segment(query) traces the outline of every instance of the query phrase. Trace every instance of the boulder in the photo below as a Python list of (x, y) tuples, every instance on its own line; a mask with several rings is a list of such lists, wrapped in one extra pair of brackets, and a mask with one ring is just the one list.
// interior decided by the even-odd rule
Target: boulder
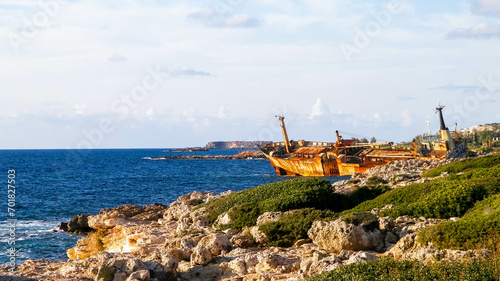
[(233, 222), (229, 215), (229, 212), (224, 212), (223, 214), (219, 215), (214, 224), (214, 225), (218, 226), (222, 226), (231, 225)]
[(238, 275), (243, 275), (247, 274), (246, 264), (245, 261), (244, 257), (239, 257), (234, 259), (228, 263), (228, 268), (230, 268), (233, 272), (234, 273)]
[(205, 265), (211, 261), (212, 259), (212, 255), (210, 251), (206, 248), (202, 246), (198, 246), (193, 249), (193, 251), (191, 255), (191, 264), (192, 266), (201, 265)]
[(312, 239), (313, 243), (317, 245), (321, 248), (329, 252), (337, 253), (343, 250), (373, 250), (378, 249), (384, 246), (383, 237), (379, 229), (375, 229), (371, 230), (367, 229), (361, 225), (356, 225), (344, 222), (341, 218), (337, 220), (329, 222), (315, 221), (308, 232), (308, 236)]
[(253, 238), (256, 243), (261, 244), (265, 244), (267, 237), (263, 232), (259, 230), (259, 226), (255, 226), (251, 227), (244, 229), (243, 233), (244, 233), (248, 232)]
[(69, 233), (80, 234), (88, 233), (89, 232), (93, 231), (93, 229), (89, 227), (88, 220), (88, 215), (76, 215), (67, 223), (62, 222), (59, 227), (62, 230)]
[(230, 241), (234, 246), (242, 248), (246, 248), (254, 246), (255, 242), (255, 240), (250, 236), (252, 235), (244, 234), (237, 234), (230, 239)]
[(379, 218), (378, 219), (379, 225), (379, 229), (383, 231), (386, 231), (394, 227), (395, 225), (395, 224), (392, 218), (388, 217), (381, 217)]
[(92, 216), (88, 216), (88, 226), (95, 229), (101, 229), (112, 228), (117, 225), (126, 225), (133, 222), (134, 223), (157, 221), (158, 219), (163, 217), (163, 213), (167, 210), (167, 207), (161, 204), (153, 204), (155, 205), (144, 206), (130, 205), (126, 205), (108, 209), (101, 210), (98, 215)]
[(281, 215), (281, 212), (268, 212), (264, 213), (257, 218), (256, 224), (257, 226), (272, 222), (274, 222), (278, 221)]
[[(303, 272), (306, 273), (310, 276), (312, 276), (326, 272), (331, 271), (342, 265), (342, 261), (336, 256), (333, 255), (329, 256), (323, 257), (319, 259), (314, 257), (308, 260), (306, 260), (305, 264), (301, 264), (301, 270), (303, 265), (306, 265), (303, 269), (306, 269), (308, 270)], [(309, 263), (310, 261), (310, 265), (308, 269), (306, 264)]]
[(226, 253), (232, 250), (232, 244), (229, 240), (227, 235), (214, 233), (206, 236), (201, 239), (198, 243), (197, 247), (203, 247), (209, 250), (212, 256), (217, 256), (223, 253)]
[(130, 276), (125, 280), (128, 281), (133, 281), (137, 280), (144, 281), (149, 281), (150, 279), (150, 274), (149, 270), (141, 270), (131, 273)]
[(360, 252), (356, 252), (350, 256), (348, 260), (344, 261), (344, 265), (348, 265), (349, 264), (375, 260), (379, 257), (371, 253), (362, 251), (358, 251)]

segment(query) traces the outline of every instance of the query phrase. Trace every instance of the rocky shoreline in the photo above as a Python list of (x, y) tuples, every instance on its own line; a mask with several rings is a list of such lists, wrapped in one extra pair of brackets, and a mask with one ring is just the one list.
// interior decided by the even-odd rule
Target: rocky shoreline
[[(129, 205), (103, 210), (96, 216), (78, 216), (60, 227), (67, 231), (78, 233), (95, 230), (77, 242), (77, 246), (66, 251), (70, 260), (61, 262), (43, 260), (27, 261), (18, 267), (17, 273), (10, 273), (5, 265), (0, 270), (3, 276), (17, 276), (23, 278), (11, 280), (104, 280), (125, 281), (142, 280), (300, 280), (353, 263), (375, 260), (383, 256), (391, 256), (397, 259), (411, 259), (421, 261), (455, 260), (470, 259), (488, 256), (488, 251), (475, 250), (471, 251), (439, 250), (430, 245), (421, 245), (416, 242), (416, 234), (423, 228), (446, 221), (435, 219), (400, 217), (396, 219), (379, 216), (381, 210), (391, 208), (391, 204), (374, 210), (367, 214), (369, 223), (355, 224), (343, 217), (333, 221), (315, 221), (309, 230), (307, 239), (298, 240), (291, 248), (265, 246), (265, 234), (259, 230), (259, 226), (279, 218), (283, 213), (265, 213), (257, 219), (257, 225), (244, 228), (239, 232), (231, 228), (223, 231), (218, 227), (228, 223), (229, 218), (226, 213), (220, 216), (214, 225), (210, 225), (203, 208), (197, 208), (201, 204), (233, 193), (228, 191), (219, 195), (209, 192), (195, 192), (181, 196), (167, 207), (163, 205), (139, 206)], [(332, 185), (336, 192), (343, 193), (351, 192), (358, 186), (368, 185), (376, 177), (392, 188), (430, 180), (421, 176), (422, 171), (448, 163), (451, 160), (409, 160), (393, 162), (370, 170), (363, 174), (356, 174), (348, 181), (337, 182)]]
[(243, 151), (243, 152), (233, 155), (183, 155), (167, 156), (163, 156), (151, 158), (147, 158), (153, 160), (159, 160), (186, 159), (190, 160), (195, 159), (221, 159), (225, 160), (232, 159), (264, 159), (265, 155), (260, 151)]

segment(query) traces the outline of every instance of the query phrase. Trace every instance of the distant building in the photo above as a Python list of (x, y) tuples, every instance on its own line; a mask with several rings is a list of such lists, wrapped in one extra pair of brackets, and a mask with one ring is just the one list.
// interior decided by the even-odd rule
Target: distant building
[(498, 137), (493, 137), (493, 139), (491, 140), (495, 141), (493, 142), (500, 141), (500, 136), (496, 136)]

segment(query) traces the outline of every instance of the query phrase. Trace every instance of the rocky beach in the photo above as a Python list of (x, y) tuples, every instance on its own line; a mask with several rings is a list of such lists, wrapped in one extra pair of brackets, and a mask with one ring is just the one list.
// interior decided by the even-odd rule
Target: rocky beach
[[(105, 281), (162, 280), (303, 280), (347, 265), (391, 257), (397, 260), (416, 260), (421, 262), (454, 261), (488, 258), (493, 254), (485, 249), (454, 250), (435, 247), (432, 243), (422, 244), (417, 241), (417, 234), (427, 227), (460, 219), (456, 217), (446, 218), (432, 218), (409, 216), (390, 217), (384, 214), (395, 207), (391, 203), (362, 213), (339, 214), (335, 219), (314, 221), (304, 237), (285, 247), (270, 246), (269, 239), (261, 228), (296, 211), (292, 210), (284, 212), (265, 212), (259, 215), (255, 224), (238, 229), (232, 228), (235, 218), (230, 216), (233, 208), (217, 216), (216, 221), (211, 223), (207, 204), (234, 195), (231, 190), (220, 194), (209, 192), (195, 192), (181, 196), (168, 206), (158, 204), (147, 206), (127, 205), (103, 210), (95, 216), (77, 215), (70, 222), (60, 225), (63, 230), (75, 233), (86, 233), (75, 246), (67, 251), (68, 261), (30, 260), (20, 265), (15, 273), (10, 272), (7, 266), (0, 267), (0, 273), (5, 280), (101, 280)], [(448, 173), (441, 173), (436, 177), (423, 177), (421, 173), (448, 163), (452, 160), (408, 160), (392, 162), (372, 169), (363, 174), (356, 174), (349, 180), (334, 183), (331, 187), (337, 194), (350, 194), (377, 181), (390, 190), (399, 189), (414, 184), (424, 183), (448, 176)]]

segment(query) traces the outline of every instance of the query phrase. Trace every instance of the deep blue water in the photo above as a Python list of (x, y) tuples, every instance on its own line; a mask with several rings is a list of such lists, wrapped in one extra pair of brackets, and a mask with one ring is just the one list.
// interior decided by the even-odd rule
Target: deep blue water
[[(43, 259), (66, 260), (66, 250), (76, 245), (76, 241), (82, 237), (67, 234), (56, 229), (61, 221), (67, 221), (77, 214), (97, 214), (101, 209), (114, 207), (126, 204), (147, 205), (158, 203), (167, 205), (175, 200), (181, 195), (195, 191), (209, 191), (220, 193), (229, 189), (237, 191), (263, 184), (285, 179), (277, 176), (266, 159), (239, 160), (151, 160), (143, 158), (170, 155), (189, 154), (193, 155), (214, 154), (237, 154), (239, 150), (212, 150), (208, 152), (165, 152), (161, 149), (110, 149), (108, 150), (0, 150), (0, 180), (3, 184), (0, 195), (0, 217), (0, 263), (5, 264), (8, 260), (8, 246), (9, 231), (7, 219), (12, 218), (17, 219), (15, 238), (18, 264), (28, 259)], [(15, 217), (9, 217), (7, 192), (8, 170), (15, 170), (16, 194)]]

